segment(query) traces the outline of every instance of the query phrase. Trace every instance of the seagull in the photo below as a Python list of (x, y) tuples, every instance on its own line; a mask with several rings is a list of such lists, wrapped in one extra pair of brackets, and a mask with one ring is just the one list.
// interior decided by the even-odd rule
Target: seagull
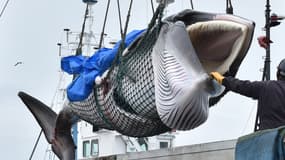
[(16, 66), (20, 64), (22, 64), (24, 63), (20, 61), (15, 64), (13, 65)]

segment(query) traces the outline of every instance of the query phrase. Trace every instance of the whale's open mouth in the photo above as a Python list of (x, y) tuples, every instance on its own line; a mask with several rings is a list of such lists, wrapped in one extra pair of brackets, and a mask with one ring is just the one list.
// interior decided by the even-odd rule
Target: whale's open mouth
[(254, 22), (236, 16), (224, 14), (205, 13), (190, 10), (186, 10), (166, 19), (165, 21), (167, 25), (163, 26), (154, 48), (154, 52), (152, 61), (154, 65), (155, 97), (157, 111), (163, 123), (169, 127), (184, 130), (192, 129), (200, 125), (205, 122), (208, 116), (208, 107), (216, 104), (227, 91), (222, 89), (222, 86), (211, 80), (209, 73), (215, 71), (227, 76), (235, 76), (250, 46), (254, 29)]
[(202, 65), (208, 74), (209, 72), (215, 71), (219, 72), (223, 74), (227, 71), (230, 66), (237, 57), (240, 52), (242, 46), (248, 34), (247, 26), (237, 23), (229, 21), (221, 20), (216, 20), (214, 21), (198, 22), (187, 27), (187, 31), (191, 40), (193, 46), (200, 61)]
[(241, 63), (246, 55), (251, 43), (254, 31), (255, 24), (253, 21), (240, 17), (233, 15), (225, 14), (221, 14), (202, 12), (191, 10), (185, 10), (177, 14), (169, 17), (165, 20), (172, 22), (182, 21), (185, 25), (190, 38), (190, 40), (200, 61), (207, 73), (214, 71), (220, 72), (224, 75), (229, 76), (235, 76), (238, 70)]

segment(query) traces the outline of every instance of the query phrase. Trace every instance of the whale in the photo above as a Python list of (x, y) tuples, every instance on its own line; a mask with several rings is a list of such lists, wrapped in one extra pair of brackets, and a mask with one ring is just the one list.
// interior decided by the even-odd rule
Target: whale
[(61, 111), (57, 113), (38, 99), (22, 91), (17, 94), (27, 107), (41, 127), (47, 140), (51, 144), (53, 152), (61, 159), (66, 160), (74, 159), (76, 147), (72, 139), (71, 130), (72, 125), (82, 119), (91, 124), (97, 129), (103, 129), (114, 130), (124, 135), (135, 137), (148, 137), (175, 130), (189, 130), (198, 127), (208, 119), (209, 109), (219, 102), (227, 92), (224, 88), (209, 76), (210, 72), (216, 71), (225, 76), (231, 76), (235, 77), (249, 50), (254, 32), (255, 22), (235, 15), (203, 12), (192, 10), (184, 10), (178, 13), (165, 18), (159, 23), (155, 23), (151, 26), (129, 46), (123, 50), (118, 62), (114, 63), (105, 73), (94, 80), (95, 85), (92, 93), (85, 100), (72, 102), (67, 99), (64, 104)]

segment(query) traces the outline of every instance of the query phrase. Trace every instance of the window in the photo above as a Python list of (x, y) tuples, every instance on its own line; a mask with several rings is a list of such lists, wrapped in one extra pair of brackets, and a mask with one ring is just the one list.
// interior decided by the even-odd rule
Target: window
[(90, 147), (90, 141), (83, 141), (83, 157), (89, 157), (90, 155), (90, 150), (91, 152)]
[(148, 138), (147, 137), (145, 138), (137, 138), (137, 142), (138, 142), (140, 146), (143, 151), (147, 151), (148, 149)]
[(99, 152), (99, 148), (98, 139), (95, 139), (91, 141), (91, 156), (98, 156)]
[(160, 145), (160, 149), (167, 148), (168, 148), (168, 144), (170, 143), (167, 142), (160, 142), (159, 145)]
[(99, 152), (99, 146), (98, 139), (92, 139), (94, 140), (89, 140), (83, 141), (83, 157), (91, 157), (98, 156)]

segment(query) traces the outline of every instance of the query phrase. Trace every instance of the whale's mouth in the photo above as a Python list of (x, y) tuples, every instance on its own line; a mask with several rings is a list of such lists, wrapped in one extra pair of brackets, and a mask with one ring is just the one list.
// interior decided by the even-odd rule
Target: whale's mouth
[(207, 73), (214, 71), (219, 72), (223, 74), (230, 68), (230, 66), (237, 57), (241, 50), (244, 42), (246, 41), (248, 33), (248, 27), (245, 25), (230, 21), (222, 20), (216, 20), (212, 21), (198, 22), (188, 26), (186, 28), (193, 46), (200, 61), (203, 67)]
[(157, 43), (154, 49), (156, 52), (153, 56), (153, 61), (155, 88), (155, 98), (157, 111), (163, 123), (171, 128), (175, 128), (179, 130), (186, 130), (195, 128), (205, 122), (209, 113), (209, 107), (217, 103), (229, 90), (222, 90), (222, 86), (217, 83), (209, 77), (210, 72), (216, 71), (226, 76), (235, 76), (241, 63), (246, 55), (250, 46), (254, 29), (254, 22), (233, 15), (205, 13), (190, 10), (186, 10), (166, 19), (166, 25), (162, 27)]

